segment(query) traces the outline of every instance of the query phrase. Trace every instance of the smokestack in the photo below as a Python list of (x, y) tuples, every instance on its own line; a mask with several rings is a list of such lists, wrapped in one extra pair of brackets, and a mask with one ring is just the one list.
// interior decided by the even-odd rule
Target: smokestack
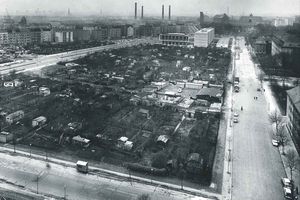
[(143, 19), (144, 15), (144, 6), (142, 6), (141, 9), (141, 19)]
[(162, 20), (164, 20), (164, 5), (162, 5)]
[(137, 19), (137, 2), (135, 2), (135, 19)]
[(168, 20), (171, 20), (171, 5), (169, 5), (169, 11)]
[(200, 25), (203, 26), (204, 22), (204, 13), (202, 12), (200, 12)]

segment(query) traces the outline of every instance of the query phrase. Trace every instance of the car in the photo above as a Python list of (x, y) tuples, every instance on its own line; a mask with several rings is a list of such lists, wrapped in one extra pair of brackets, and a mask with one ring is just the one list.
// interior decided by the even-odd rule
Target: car
[(283, 189), (284, 191), (284, 197), (287, 199), (292, 199), (292, 192), (291, 188), (284, 187)]
[(280, 146), (279, 145), (279, 141), (275, 139), (272, 139), (272, 145), (276, 147)]
[(234, 117), (238, 117), (240, 115), (238, 113), (234, 113)]
[(236, 117), (234, 117), (233, 121), (234, 123), (238, 123), (238, 118)]
[(260, 92), (262, 90), (260, 88), (256, 88), (258, 89), (256, 90)]
[(293, 183), (290, 179), (286, 178), (281, 178), (281, 182), (283, 187), (287, 188), (291, 188), (293, 184)]

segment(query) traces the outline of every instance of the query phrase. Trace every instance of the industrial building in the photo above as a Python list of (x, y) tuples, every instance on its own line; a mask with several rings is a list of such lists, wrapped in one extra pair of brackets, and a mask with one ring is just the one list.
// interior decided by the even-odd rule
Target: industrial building
[(163, 45), (178, 46), (185, 46), (189, 44), (189, 39), (188, 35), (181, 33), (166, 33), (168, 34), (163, 34), (159, 35), (159, 39)]
[(202, 29), (196, 32), (194, 36), (194, 46), (197, 47), (208, 47), (211, 42), (213, 41), (215, 33), (214, 28), (205, 28), (203, 29)]

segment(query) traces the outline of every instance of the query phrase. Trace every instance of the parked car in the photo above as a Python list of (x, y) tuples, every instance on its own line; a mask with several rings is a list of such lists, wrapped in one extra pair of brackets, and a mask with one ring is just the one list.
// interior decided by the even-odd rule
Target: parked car
[(284, 191), (284, 197), (287, 199), (292, 199), (292, 192), (291, 188), (284, 187), (283, 189)]
[(237, 117), (234, 117), (233, 121), (234, 123), (238, 123), (239, 122)]
[(280, 146), (279, 145), (279, 141), (275, 139), (272, 139), (272, 145), (276, 147)]
[(286, 178), (281, 178), (281, 182), (283, 187), (291, 188), (293, 184), (293, 183), (290, 179)]

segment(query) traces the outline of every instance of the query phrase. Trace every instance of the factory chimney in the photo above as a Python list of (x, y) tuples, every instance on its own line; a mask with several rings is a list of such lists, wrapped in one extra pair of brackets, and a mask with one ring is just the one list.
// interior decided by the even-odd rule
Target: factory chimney
[(164, 20), (164, 5), (162, 5), (162, 20)]
[(142, 6), (141, 9), (141, 19), (145, 18), (144, 17), (144, 6)]
[(171, 5), (169, 5), (169, 11), (168, 20), (171, 20)]
[(137, 2), (135, 2), (135, 17), (133, 18), (137, 19)]

